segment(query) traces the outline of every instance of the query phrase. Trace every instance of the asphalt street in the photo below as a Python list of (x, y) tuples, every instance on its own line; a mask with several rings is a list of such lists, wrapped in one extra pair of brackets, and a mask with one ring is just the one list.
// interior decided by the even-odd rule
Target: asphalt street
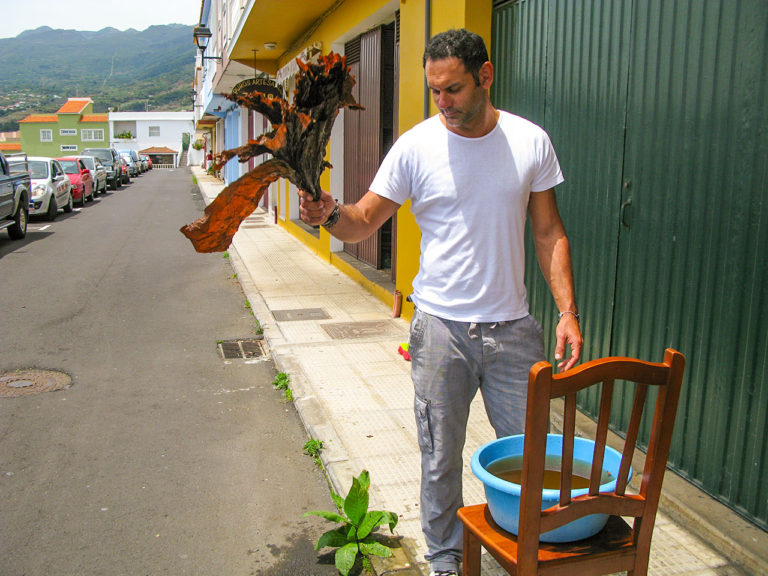
[(255, 337), (255, 321), (225, 254), (198, 254), (177, 229), (198, 217), (204, 206), (188, 169), (151, 171), (69, 215), (61, 212), (55, 221), (32, 220), (26, 240), (10, 241), (5, 233), (0, 236), (0, 374), (28, 367), (63, 372), (71, 377), (71, 387), (14, 397), (0, 396), (0, 572), (3, 576), (128, 575), (250, 575), (291, 576), (336, 574), (331, 553), (317, 555), (312, 544), (328, 526), (301, 515), (308, 510), (333, 510), (326, 478), (302, 449), (308, 437), (292, 404), (272, 384), (276, 370), (269, 357), (223, 360), (217, 342)]

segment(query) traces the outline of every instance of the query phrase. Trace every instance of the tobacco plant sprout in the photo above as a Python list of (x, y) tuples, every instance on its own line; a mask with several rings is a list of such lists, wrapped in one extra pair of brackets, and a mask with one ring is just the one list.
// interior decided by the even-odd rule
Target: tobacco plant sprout
[(397, 524), (398, 518), (396, 514), (386, 511), (368, 510), (370, 478), (367, 471), (363, 470), (359, 477), (353, 478), (352, 485), (346, 498), (342, 498), (331, 490), (332, 497), (340, 512), (316, 511), (306, 512), (304, 516), (315, 515), (340, 524), (337, 528), (327, 531), (320, 537), (315, 546), (316, 551), (326, 547), (338, 547), (335, 556), (335, 564), (342, 576), (348, 576), (354, 566), (358, 554), (362, 554), (364, 567), (371, 568), (367, 556), (391, 557), (392, 553), (390, 548), (375, 539), (372, 533), (381, 525), (388, 524), (391, 533)]

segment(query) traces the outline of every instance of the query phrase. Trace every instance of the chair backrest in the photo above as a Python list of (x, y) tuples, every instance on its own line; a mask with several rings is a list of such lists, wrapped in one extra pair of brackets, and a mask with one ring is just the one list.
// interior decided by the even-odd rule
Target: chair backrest
[[(611, 357), (594, 360), (555, 376), (551, 364), (542, 361), (532, 367), (529, 378), (518, 543), (518, 566), (522, 574), (536, 566), (539, 535), (589, 514), (604, 514), (634, 517), (634, 540), (637, 555), (648, 553), (672, 436), (685, 363), (684, 355), (667, 348), (663, 363), (653, 363), (625, 357)], [(588, 494), (571, 499), (577, 391), (602, 385), (597, 425), (594, 438), (595, 446)], [(613, 390), (619, 386), (635, 386), (634, 399), (626, 433), (620, 468), (614, 492), (598, 493), (608, 432)], [(542, 512), (542, 492), (551, 399), (564, 397), (562, 468), (559, 504)], [(658, 390), (639, 495), (626, 494), (628, 475), (640, 428), (648, 391), (652, 387)]]

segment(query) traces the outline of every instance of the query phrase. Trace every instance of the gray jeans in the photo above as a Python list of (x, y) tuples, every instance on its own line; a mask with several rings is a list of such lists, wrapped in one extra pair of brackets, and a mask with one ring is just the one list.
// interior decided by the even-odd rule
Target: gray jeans
[(462, 456), (471, 401), (480, 388), (488, 418), (498, 437), (524, 432), (528, 373), (533, 364), (544, 359), (543, 333), (540, 324), (530, 315), (518, 320), (492, 323), (473, 323), (445, 320), (416, 309), (411, 325), (409, 349), (415, 394), (414, 408), (421, 452), (421, 521), (428, 551), (426, 557), (433, 570), (455, 570), (462, 557), (462, 527), (455, 513), (462, 505)]

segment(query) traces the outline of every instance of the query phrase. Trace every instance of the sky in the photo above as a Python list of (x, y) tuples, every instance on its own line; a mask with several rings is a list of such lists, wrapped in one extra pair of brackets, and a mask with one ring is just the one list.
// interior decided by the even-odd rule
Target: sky
[(202, 0), (0, 0), (0, 12), (3, 16), (0, 25), (0, 38), (14, 37), (23, 31), (45, 26), (57, 29), (73, 29), (83, 31), (96, 31), (106, 27), (111, 27), (121, 30), (132, 28), (141, 31), (152, 25), (158, 25), (175, 23), (193, 25), (198, 23)]

